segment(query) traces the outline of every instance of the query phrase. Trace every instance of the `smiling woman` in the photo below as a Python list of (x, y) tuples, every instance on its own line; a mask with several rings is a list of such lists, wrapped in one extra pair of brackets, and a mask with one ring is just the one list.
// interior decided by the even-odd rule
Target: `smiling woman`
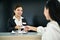
[(20, 30), (23, 25), (23, 22), (26, 24), (23, 26), (27, 25), (26, 20), (25, 20), (23, 16), (22, 18), (23, 9), (21, 5), (20, 4), (16, 4), (14, 7), (13, 11), (14, 13), (13, 17), (8, 20), (8, 31), (10, 32), (14, 32), (12, 31), (17, 32), (21, 32), (21, 30)]
[[(7, 32), (8, 28), (7, 24), (9, 23), (7, 23), (10, 18), (12, 18), (12, 15), (13, 17), (15, 13), (14, 12), (15, 7), (16, 9), (15, 5), (16, 3), (20, 3), (18, 4), (21, 6), (22, 6), (22, 5), (20, 5), (21, 4), (23, 4), (23, 7), (21, 8), (24, 10), (21, 10), (25, 12), (22, 13), (22, 15), (26, 20), (29, 25), (32, 25), (37, 27), (37, 26), (41, 25), (45, 26), (47, 22), (44, 17), (43, 14), (43, 8), (44, 2), (47, 0), (3, 0), (5, 1), (1, 0), (0, 1), (0, 32)], [(13, 8), (13, 6), (14, 6), (14, 7)]]

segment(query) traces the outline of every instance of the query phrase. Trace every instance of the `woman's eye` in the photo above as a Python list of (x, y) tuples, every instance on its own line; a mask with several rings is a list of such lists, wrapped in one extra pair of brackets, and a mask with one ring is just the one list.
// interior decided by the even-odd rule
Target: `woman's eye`
[(19, 9), (16, 11), (21, 11)]

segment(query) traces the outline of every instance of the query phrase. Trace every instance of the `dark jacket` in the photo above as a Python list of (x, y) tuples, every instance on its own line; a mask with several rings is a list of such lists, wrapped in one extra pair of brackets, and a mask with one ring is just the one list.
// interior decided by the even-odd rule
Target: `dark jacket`
[[(13, 29), (15, 31), (19, 29), (15, 29), (16, 23), (13, 21), (16, 19), (10, 18), (9, 17), (8, 24), (8, 32), (11, 32)], [(25, 19), (23, 17), (22, 22), (22, 23), (25, 22), (26, 24), (21, 24), (25, 26), (27, 25), (27, 23)]]

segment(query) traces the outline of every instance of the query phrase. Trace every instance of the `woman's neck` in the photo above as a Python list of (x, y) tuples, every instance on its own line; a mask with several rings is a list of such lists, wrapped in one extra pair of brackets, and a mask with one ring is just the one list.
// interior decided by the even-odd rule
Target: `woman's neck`
[(20, 21), (21, 16), (19, 16), (15, 15), (16, 18)]

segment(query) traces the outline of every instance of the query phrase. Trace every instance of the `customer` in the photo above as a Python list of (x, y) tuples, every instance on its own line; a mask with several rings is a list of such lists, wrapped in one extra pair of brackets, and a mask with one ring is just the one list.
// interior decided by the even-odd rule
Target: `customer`
[(25, 31), (27, 31), (32, 30), (37, 31), (37, 32), (42, 34), (42, 40), (60, 40), (60, 3), (56, 0), (51, 0), (46, 2), (46, 6), (44, 8), (44, 14), (47, 20), (51, 21), (49, 22), (48, 23), (46, 27), (38, 26), (40, 27), (27, 26), (25, 27)]

